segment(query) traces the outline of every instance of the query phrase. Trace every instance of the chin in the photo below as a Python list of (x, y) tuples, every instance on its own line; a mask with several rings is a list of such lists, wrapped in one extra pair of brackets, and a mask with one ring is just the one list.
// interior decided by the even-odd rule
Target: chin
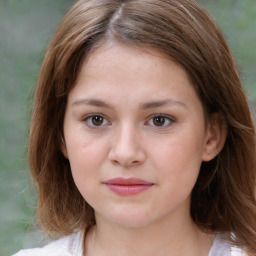
[(150, 221), (145, 221), (145, 219), (135, 219), (137, 220), (131, 219), (124, 219), (126, 220), (122, 219), (123, 220), (118, 219), (117, 220), (113, 220), (113, 222), (117, 225), (121, 227), (128, 228), (142, 228), (148, 226), (150, 223)]
[(151, 215), (144, 212), (137, 211), (131, 211), (126, 210), (125, 212), (118, 212), (115, 214), (112, 213), (111, 215), (105, 217), (109, 220), (108, 221), (113, 223), (113, 224), (128, 228), (141, 228), (151, 224), (149, 223), (153, 222), (153, 219), (148, 217)]

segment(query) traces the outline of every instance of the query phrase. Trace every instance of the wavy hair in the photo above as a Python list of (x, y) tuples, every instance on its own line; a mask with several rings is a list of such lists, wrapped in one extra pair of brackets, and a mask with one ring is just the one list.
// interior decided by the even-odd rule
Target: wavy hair
[(223, 34), (214, 20), (197, 2), (190, 0), (81, 0), (76, 2), (64, 17), (48, 47), (39, 76), (36, 88), (30, 129), (29, 146), (29, 164), (32, 175), (38, 189), (38, 215), (39, 221), (44, 230), (52, 236), (62, 236), (95, 224), (94, 211), (83, 198), (74, 184), (68, 160), (61, 154), (61, 146), (63, 135), (63, 122), (67, 99), (69, 93), (75, 85), (83, 62), (93, 50), (108, 40), (114, 40), (125, 45), (136, 47), (149, 47), (157, 50), (178, 63), (185, 69), (193, 85), (201, 100), (207, 114), (217, 112), (221, 114), (227, 126), (227, 138), (223, 149), (216, 158), (209, 162), (203, 162), (197, 182), (192, 192), (191, 207), (191, 215), (195, 223), (204, 230), (211, 233), (222, 233), (233, 234), (226, 238), (236, 245), (246, 249), (254, 255), (256, 254), (256, 211), (255, 188), (256, 163), (255, 146), (255, 130), (250, 110), (239, 76), (238, 69)]

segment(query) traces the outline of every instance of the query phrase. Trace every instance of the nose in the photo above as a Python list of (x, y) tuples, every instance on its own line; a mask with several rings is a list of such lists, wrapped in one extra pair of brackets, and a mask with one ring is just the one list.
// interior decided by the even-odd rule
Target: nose
[(138, 165), (142, 164), (145, 160), (146, 159), (146, 155), (144, 150), (142, 146), (143, 144), (142, 139), (138, 130), (138, 129), (130, 127), (131, 126), (123, 126), (117, 131), (116, 132), (113, 140), (112, 141), (112, 146), (109, 152), (109, 153), (108, 157), (111, 162), (115, 164), (118, 164), (124, 167), (129, 167)]

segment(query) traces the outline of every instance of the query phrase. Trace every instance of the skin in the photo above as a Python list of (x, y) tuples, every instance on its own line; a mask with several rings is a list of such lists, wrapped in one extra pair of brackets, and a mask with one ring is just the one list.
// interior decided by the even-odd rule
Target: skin
[[(191, 192), (197, 179), (202, 161), (209, 161), (217, 155), (224, 143), (225, 135), (220, 126), (217, 116), (209, 117), (206, 122), (203, 107), (184, 69), (155, 50), (149, 49), (144, 50), (132, 48), (114, 43), (109, 43), (96, 49), (84, 63), (76, 85), (69, 95), (64, 121), (64, 129), (65, 145), (62, 149), (64, 156), (69, 159), (74, 180), (84, 199), (94, 208), (97, 226), (91, 229), (86, 240), (86, 255), (184, 255), (193, 255), (204, 256), (208, 255), (213, 239), (210, 235), (205, 234), (194, 225), (189, 213)], [(110, 190), (103, 182), (117, 177), (142, 179), (153, 184), (149, 189), (134, 195), (119, 195)]]

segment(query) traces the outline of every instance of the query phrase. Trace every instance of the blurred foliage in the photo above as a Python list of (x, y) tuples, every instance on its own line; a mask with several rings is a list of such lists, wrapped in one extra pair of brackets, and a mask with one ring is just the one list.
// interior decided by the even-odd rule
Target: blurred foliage
[(235, 58), (240, 68), (242, 80), (244, 84), (248, 96), (255, 109), (256, 107), (256, 0), (213, 0), (201, 0), (200, 2), (206, 7), (215, 18), (218, 22), (224, 33), (233, 52)]
[[(37, 76), (46, 46), (63, 14), (74, 1), (68, 0), (0, 0), (0, 86), (1, 90), (0, 97), (0, 178), (0, 256), (7, 256), (22, 248), (31, 247), (38, 244), (42, 236), (39, 232), (35, 231), (33, 226), (36, 201), (36, 195), (32, 187), (27, 169), (26, 143), (27, 139), (27, 124), (29, 119), (31, 102), (31, 90), (36, 82)], [(250, 100), (256, 107), (256, 49), (255, 45), (256, 39), (256, 0), (201, 0), (200, 2), (210, 11), (222, 27), (241, 69), (241, 74)]]
[(30, 114), (31, 96), (31, 90), (36, 82), (37, 76), (46, 46), (63, 14), (74, 1), (67, 0), (0, 0), (0, 86), (1, 90), (0, 97), (0, 173), (0, 217), (0, 256), (6, 256), (24, 247), (30, 247), (37, 243), (41, 237), (39, 233), (33, 231), (34, 216), (36, 200), (36, 195), (33, 191), (27, 169), (26, 156), (27, 126)]

